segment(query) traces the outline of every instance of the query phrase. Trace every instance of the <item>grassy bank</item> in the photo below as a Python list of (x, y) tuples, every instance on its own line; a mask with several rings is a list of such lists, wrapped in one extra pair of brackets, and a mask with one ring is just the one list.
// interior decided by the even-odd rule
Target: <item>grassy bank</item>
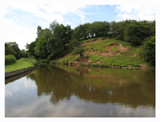
[(5, 68), (5, 73), (8, 72), (14, 71), (26, 68), (32, 66), (34, 66), (32, 59), (22, 58), (18, 60), (15, 61), (17, 62), (10, 65), (6, 65)]
[(86, 65), (90, 66), (94, 65), (105, 66), (111, 66), (130, 67), (146, 67), (147, 65), (147, 63), (142, 59), (141, 54), (142, 46), (136, 47), (131, 46), (130, 43), (125, 42), (120, 40), (117, 40), (113, 38), (110, 39), (106, 38), (97, 38), (95, 39), (90, 39), (82, 41), (81, 44), (85, 50), (84, 57), (82, 58), (81, 59), (79, 55), (71, 55), (71, 52), (69, 53), (65, 56), (59, 59), (55, 60), (55, 64), (56, 63), (64, 64), (64, 62), (73, 63), (71, 64), (80, 65)]

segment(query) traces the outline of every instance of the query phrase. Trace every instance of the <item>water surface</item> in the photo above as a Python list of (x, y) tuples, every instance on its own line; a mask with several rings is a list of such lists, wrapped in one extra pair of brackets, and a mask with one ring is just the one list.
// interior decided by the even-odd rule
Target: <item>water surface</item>
[(5, 116), (8, 117), (155, 117), (155, 70), (137, 70), (121, 69), (99, 68), (89, 68), (85, 67), (81, 68), (71, 67), (56, 65), (43, 65), (38, 67), (29, 74), (11, 82), (5, 84)]

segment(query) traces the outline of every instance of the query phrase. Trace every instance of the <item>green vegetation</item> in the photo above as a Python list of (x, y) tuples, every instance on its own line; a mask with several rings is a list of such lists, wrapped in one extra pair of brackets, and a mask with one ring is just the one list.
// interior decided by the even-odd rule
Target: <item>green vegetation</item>
[[(91, 23), (89, 23), (81, 24), (74, 29), (71, 29), (70, 25), (64, 26), (63, 24), (59, 24), (57, 21), (53, 21), (50, 25), (50, 27), (48, 30), (47, 28), (43, 29), (39, 26), (37, 28), (37, 37), (35, 41), (31, 43), (26, 45), (27, 51), (30, 56), (33, 56), (38, 59), (38, 58), (43, 59), (55, 59), (61, 57), (63, 53), (67, 51), (68, 50), (72, 50), (79, 45), (79, 42), (85, 42), (91, 40), (96, 39), (100, 37), (106, 38), (106, 37), (110, 38), (113, 37), (116, 39), (128, 42), (133, 46), (137, 46), (142, 45), (145, 40), (151, 36), (155, 36), (155, 21), (143, 21), (129, 20), (125, 20), (127, 21), (114, 22), (108, 23), (110, 22), (102, 21), (98, 21)], [(93, 43), (89, 43), (85, 48), (85, 49), (89, 49), (106, 53), (109, 50), (104, 49), (104, 46), (108, 46), (109, 44), (101, 42), (96, 41)]]
[[(147, 62), (151, 66), (155, 66), (154, 62), (155, 58), (154, 48), (151, 52), (146, 52), (145, 49), (148, 49), (149, 45), (150, 45), (148, 39), (155, 35), (155, 21), (144, 21), (128, 20), (117, 22), (114, 21), (110, 23), (106, 21), (98, 21), (90, 23), (81, 24), (72, 30), (69, 25), (65, 26), (63, 24), (59, 24), (56, 20), (50, 23), (49, 28), (42, 29), (40, 25), (37, 28), (37, 37), (34, 41), (29, 44), (26, 44), (27, 51), (18, 49), (18, 45), (14, 42), (5, 43), (5, 55), (9, 55), (9, 54), (13, 55), (18, 59), (23, 57), (27, 57), (34, 58), (40, 62), (49, 62), (49, 60), (53, 60), (57, 62), (66, 62), (64, 61), (71, 62), (76, 61), (83, 56), (86, 57), (92, 61), (91, 63), (96, 63), (94, 62), (98, 61), (102, 64), (98, 64), (107, 66), (111, 65), (116, 66), (126, 66), (130, 65), (135, 66), (139, 66), (139, 64), (144, 64)], [(74, 56), (66, 57), (62, 58), (67, 52), (72, 52), (72, 54), (80, 54), (80, 57)], [(115, 44), (123, 46), (127, 50), (120, 50)], [(156, 44), (151, 42), (152, 44), (151, 49)], [(83, 46), (80, 45), (83, 44)]]
[(149, 63), (150, 66), (155, 66), (155, 36), (154, 36), (152, 37), (151, 37), (149, 41), (145, 42), (142, 53), (144, 54), (142, 54), (145, 61)]
[(118, 51), (117, 47), (118, 46), (114, 47), (109, 51), (115, 52), (119, 52), (119, 49)]
[(85, 51), (83, 47), (78, 47), (74, 48), (74, 49), (72, 53), (72, 55), (75, 55), (80, 54), (80, 57), (83, 57), (84, 50)]
[(32, 59), (22, 58), (18, 60), (16, 60), (16, 63), (10, 65), (6, 65), (5, 68), (5, 73), (8, 72), (19, 70), (25, 68), (32, 66), (33, 66), (33, 61), (34, 63), (33, 59), (31, 60)]
[(99, 60), (104, 59), (104, 57), (97, 55), (93, 54), (93, 55), (88, 58), (93, 62), (91, 63), (93, 63)]
[[(85, 49), (88, 50), (99, 51), (97, 50), (104, 52), (108, 52), (108, 50), (104, 48), (104, 47), (108, 46), (114, 42), (110, 41), (103, 40), (101, 41), (96, 41), (89, 43), (84, 46)], [(87, 41), (86, 39), (85, 41)]]
[(24, 58), (28, 58), (28, 54), (27, 53), (24, 49), (20, 50), (18, 44), (15, 42), (6, 42), (5, 45), (5, 55), (12, 55), (16, 57), (16, 59)]
[(5, 65), (7, 65), (12, 64), (16, 62), (16, 57), (13, 55), (5, 55)]
[[(110, 67), (111, 65), (115, 66), (126, 67), (129, 65), (131, 65), (133, 67), (140, 67), (140, 64), (146, 64), (146, 63), (142, 57), (142, 52), (143, 46), (135, 47), (131, 46), (130, 43), (114, 39), (115, 38), (111, 38), (111, 39), (95, 41), (88, 43), (82, 46), (86, 49), (86, 52), (83, 54), (87, 55), (88, 59), (89, 59), (93, 62), (86, 64), (89, 66), (97, 66), (93, 63), (97, 63), (95, 62), (98, 61), (100, 62), (99, 66), (106, 67)], [(106, 49), (104, 48), (113, 44), (121, 44), (123, 48), (126, 48), (127, 50), (121, 52), (116, 48), (119, 46), (116, 46), (110, 49), (110, 52), (117, 52), (121, 53), (119, 55), (115, 55), (111, 56), (108, 54), (107, 57), (105, 57), (101, 55), (98, 55), (102, 52), (99, 50), (95, 50), (95, 48), (99, 48)], [(74, 56), (66, 56), (66, 57), (59, 59), (61, 60), (55, 60), (59, 62), (65, 61), (72, 62), (73, 60), (76, 61), (78, 60), (78, 57)], [(95, 54), (91, 54), (90, 52), (92, 51), (97, 51), (97, 53)], [(85, 40), (82, 42), (87, 42), (87, 40)], [(90, 40), (90, 39), (88, 40), (89, 42)], [(101, 39), (100, 37), (99, 39)]]
[(15, 42), (7, 42), (9, 43), (5, 43), (5, 55), (10, 55), (8, 54), (13, 55), (17, 58), (15, 59), (18, 59), (20, 58), (20, 50), (17, 43)]

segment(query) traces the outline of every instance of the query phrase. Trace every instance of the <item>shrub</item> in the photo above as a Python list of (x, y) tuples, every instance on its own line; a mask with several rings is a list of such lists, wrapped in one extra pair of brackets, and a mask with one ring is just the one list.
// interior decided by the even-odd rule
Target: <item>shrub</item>
[(5, 65), (11, 64), (16, 62), (16, 57), (13, 55), (5, 55)]
[(145, 61), (148, 62), (149, 65), (151, 66), (155, 66), (155, 36), (154, 36), (152, 37), (151, 37), (149, 41), (145, 42), (144, 45), (142, 53), (142, 55)]
[(85, 52), (84, 48), (80, 47), (77, 47), (73, 49), (75, 50), (71, 53), (73, 54), (71, 55), (80, 54), (80, 57), (83, 57), (83, 53)]
[(89, 66), (92, 66), (92, 64), (90, 63), (86, 64)]
[(81, 61), (80, 66), (84, 66), (84, 65)]

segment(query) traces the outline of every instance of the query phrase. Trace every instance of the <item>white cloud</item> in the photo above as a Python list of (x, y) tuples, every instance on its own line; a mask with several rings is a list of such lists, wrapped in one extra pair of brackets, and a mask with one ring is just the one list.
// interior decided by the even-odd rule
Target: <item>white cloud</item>
[[(42, 3), (37, 2), (30, 4), (21, 3), (17, 4), (14, 4), (14, 2), (7, 2), (5, 5), (5, 13), (11, 14), (9, 13), (13, 11), (11, 10), (22, 10), (37, 17), (39, 17), (48, 21), (48, 24), (44, 23), (40, 24), (43, 26), (48, 27), (49, 23), (53, 21), (53, 20), (57, 20), (60, 23), (66, 24), (71, 22), (67, 21), (64, 19), (64, 15), (69, 14), (73, 14), (79, 16), (82, 22), (83, 23), (88, 22), (89, 19), (86, 20), (86, 15), (89, 14), (97, 14), (95, 13), (86, 13), (84, 12), (84, 8), (86, 8), (85, 3), (77, 4), (54, 4), (54, 2), (50, 3), (51, 2), (45, 2), (45, 4), (40, 4)], [(154, 0), (151, 2), (153, 3), (145, 1), (147, 2), (142, 1), (146, 4), (139, 3), (139, 5), (137, 0), (136, 1), (124, 2), (110, 2), (107, 4), (114, 5), (119, 5), (116, 9), (117, 14), (118, 12), (118, 20), (133, 19), (141, 20), (145, 19), (147, 20), (151, 20), (155, 19), (155, 4)], [(30, 42), (35, 40), (36, 36), (36, 30), (35, 26), (31, 28), (27, 27), (28, 24), (24, 22), (23, 27), (18, 24), (15, 24), (15, 22), (21, 22), (21, 18), (17, 18), (15, 15), (14, 17), (9, 19), (5, 19), (5, 41), (16, 41), (19, 45), (20, 49), (25, 49), (25, 47), (26, 43), (30, 43)]]
[(24, 85), (26, 89), (27, 88), (32, 89), (30, 88), (35, 89), (37, 88), (35, 84), (35, 82), (33, 82), (28, 79), (24, 81)]
[[(13, 5), (6, 4), (5, 7), (5, 13), (10, 14), (11, 11), (12, 13), (12, 10), (20, 10), (25, 12), (29, 14), (33, 14), (35, 16), (39, 17), (48, 21), (48, 23), (53, 22), (51, 21), (56, 20), (60, 23), (66, 24), (65, 23), (64, 16), (65, 14), (69, 14), (71, 13), (76, 15), (80, 17), (82, 22), (84, 23), (85, 15), (82, 9), (86, 7), (83, 5), (45, 5), (39, 4), (41, 5), (31, 4), (33, 5), (23, 4), (11, 4)], [(24, 22), (22, 22), (22, 25), (18, 25), (20, 24), (15, 22), (19, 21), (21, 22), (21, 18), (17, 18), (17, 16), (13, 16), (15, 17), (9, 19), (5, 18), (5, 35), (4, 33), (5, 41), (6, 42), (16, 41), (19, 45), (20, 50), (21, 49), (25, 49), (26, 42), (27, 43), (29, 43), (35, 40), (36, 36), (36, 29), (34, 25), (32, 28), (27, 27), (28, 24)], [(46, 23), (42, 23), (45, 27), (47, 26)], [(37, 25), (36, 26), (37, 28)]]
[(26, 43), (30, 43), (30, 42), (34, 41), (37, 35), (36, 34), (36, 30), (37, 32), (36, 28), (26, 28), (27, 26), (26, 22), (25, 24), (24, 22), (25, 26), (23, 26), (23, 27), (19, 25), (13, 24), (13, 20), (11, 19), (5, 19), (5, 27), (4, 32), (5, 30), (4, 36), (5, 42), (11, 42), (15, 41), (19, 46), (20, 49), (25, 49), (25, 47)]
[(122, 4), (116, 7), (116, 11), (118, 14), (118, 20), (134, 19), (137, 20), (155, 20), (156, 14), (155, 16), (156, 10), (156, 3), (152, 4), (148, 5), (150, 4)]
[(5, 97), (12, 96), (12, 92), (7, 89), (5, 89)]
[[(66, 14), (73, 13), (82, 18), (80, 19), (83, 21), (85, 17), (85, 15), (82, 9), (86, 7), (83, 5), (27, 5), (15, 4), (11, 6), (8, 5), (9, 8), (12, 9), (17, 9), (17, 10), (19, 9), (29, 13), (31, 13), (38, 17), (48, 20), (50, 22), (54, 20), (56, 20), (60, 23), (62, 23), (64, 19), (63, 16)], [(7, 7), (6, 6), (6, 10), (5, 13), (9, 13), (9, 11)]]

